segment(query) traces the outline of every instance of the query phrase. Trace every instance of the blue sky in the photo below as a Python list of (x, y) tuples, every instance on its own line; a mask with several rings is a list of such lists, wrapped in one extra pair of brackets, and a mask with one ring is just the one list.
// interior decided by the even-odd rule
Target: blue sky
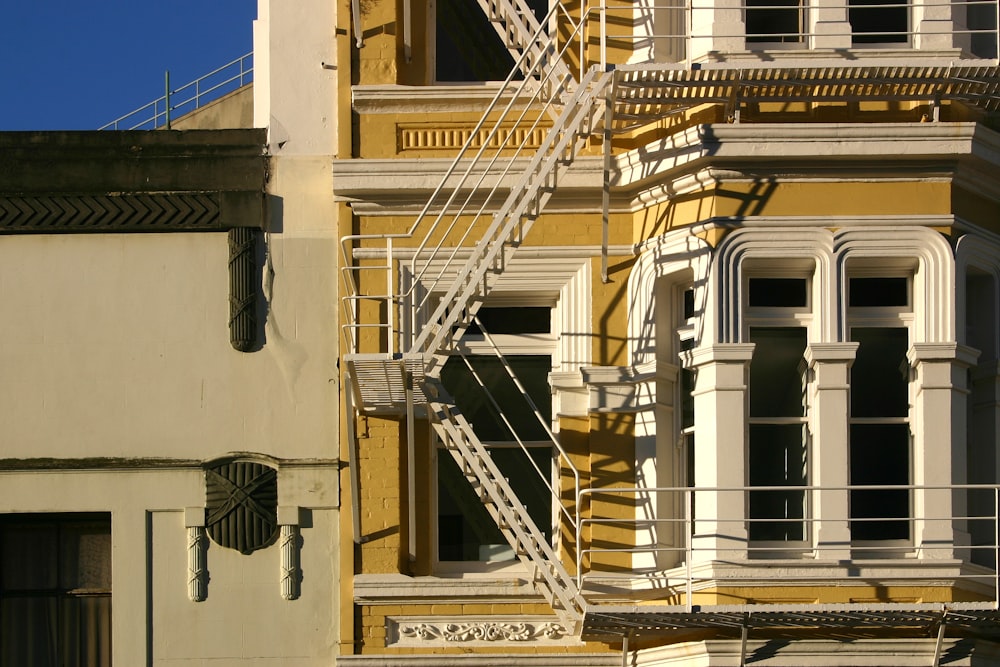
[(252, 23), (256, 15), (257, 0), (171, 0), (167, 2), (137, 0), (0, 0), (0, 16), (4, 26), (0, 40), (0, 130), (95, 129), (165, 94), (164, 72), (169, 69), (172, 89), (178, 87), (252, 51)]

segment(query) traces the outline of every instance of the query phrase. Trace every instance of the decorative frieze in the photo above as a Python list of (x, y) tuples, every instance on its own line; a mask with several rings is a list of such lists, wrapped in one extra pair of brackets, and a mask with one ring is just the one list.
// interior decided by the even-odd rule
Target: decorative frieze
[(446, 645), (459, 645), (471, 647), (497, 646), (503, 644), (556, 645), (578, 644), (579, 640), (561, 623), (549, 617), (531, 617), (497, 616), (478, 619), (433, 617), (413, 617), (387, 618), (387, 646), (408, 647)]
[(31, 196), (0, 196), (0, 233), (111, 232), (142, 231), (150, 232), (183, 230), (201, 231), (222, 229), (219, 195), (215, 193), (174, 193), (152, 194), (109, 194), (75, 195), (50, 194)]
[(415, 150), (456, 150), (464, 146), (471, 136), (475, 137), (470, 147), (477, 149), (486, 145), (493, 149), (506, 148), (514, 149), (520, 147), (534, 150), (539, 148), (548, 130), (548, 127), (522, 128), (502, 128), (491, 136), (488, 128), (481, 129), (473, 135), (474, 126), (460, 125), (444, 127), (438, 126), (429, 127), (425, 125), (401, 125), (397, 126), (399, 135), (398, 140), (400, 151)]

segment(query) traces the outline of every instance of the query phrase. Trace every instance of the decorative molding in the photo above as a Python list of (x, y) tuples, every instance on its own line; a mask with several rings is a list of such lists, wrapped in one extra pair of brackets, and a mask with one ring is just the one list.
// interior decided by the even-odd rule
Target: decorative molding
[(272, 543), (277, 536), (277, 470), (259, 462), (241, 461), (224, 461), (206, 469), (206, 494), (207, 502), (205, 523), (208, 535), (220, 546), (237, 550), (244, 554), (249, 554)]
[(230, 290), (230, 315), (229, 319), (230, 341), (233, 348), (239, 351), (246, 352), (252, 351), (257, 346), (257, 305), (260, 286), (256, 260), (258, 235), (255, 229), (247, 227), (237, 227), (228, 231)]
[(410, 653), (398, 654), (379, 653), (375, 654), (338, 656), (337, 665), (352, 665), (358, 667), (496, 667), (500, 665), (507, 667), (620, 667), (622, 663), (621, 651), (602, 653), (563, 652), (557, 649), (556, 651), (534, 653), (521, 651), (503, 654), (466, 652), (454, 654), (435, 653), (427, 654)]
[(185, 509), (184, 515), (187, 532), (187, 584), (189, 600), (197, 602), (204, 601), (207, 597), (207, 586), (208, 576), (204, 524), (205, 526), (205, 509), (201, 507), (191, 507)]
[[(362, 114), (378, 114), (458, 112), (473, 112), (481, 114), (487, 109), (501, 88), (500, 84), (488, 82), (474, 85), (409, 86), (393, 84), (367, 85), (356, 85), (352, 87), (352, 106), (355, 111)], [(510, 94), (504, 94), (501, 99), (505, 102), (510, 100)]]
[(387, 646), (404, 647), (453, 645), (457, 644), (472, 647), (507, 645), (513, 644), (550, 645), (579, 644), (579, 639), (561, 623), (549, 617), (529, 617), (503, 616), (474, 619), (467, 618), (415, 617), (387, 617)]
[[(446, 126), (437, 126), (397, 124), (399, 150), (403, 152), (409, 150), (456, 150), (462, 148), (472, 135), (474, 128), (473, 124)], [(500, 128), (491, 139), (489, 128), (478, 130), (470, 148), (479, 149), (489, 140), (488, 146), (495, 149), (503, 147), (512, 148), (522, 147), (534, 150), (539, 148), (548, 130), (548, 126), (535, 128), (529, 132), (522, 129)]]
[(278, 508), (277, 514), (280, 527), (280, 579), (281, 597), (285, 600), (293, 600), (298, 599), (300, 592), (300, 567), (299, 534), (300, 512), (298, 507), (283, 507)]
[(166, 193), (159, 194), (75, 195), (0, 196), (0, 233), (114, 232), (143, 231), (148, 232), (177, 230), (202, 231), (223, 229), (219, 193)]

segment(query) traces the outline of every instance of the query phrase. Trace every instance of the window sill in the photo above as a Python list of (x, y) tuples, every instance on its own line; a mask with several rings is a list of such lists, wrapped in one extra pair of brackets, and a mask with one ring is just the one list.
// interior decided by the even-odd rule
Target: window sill
[(354, 598), (356, 603), (383, 604), (397, 604), (411, 601), (425, 603), (430, 599), (501, 599), (506, 602), (523, 601), (535, 602), (541, 599), (526, 576), (518, 576), (512, 573), (465, 573), (452, 576), (426, 576), (412, 577), (401, 574), (363, 574), (354, 576)]

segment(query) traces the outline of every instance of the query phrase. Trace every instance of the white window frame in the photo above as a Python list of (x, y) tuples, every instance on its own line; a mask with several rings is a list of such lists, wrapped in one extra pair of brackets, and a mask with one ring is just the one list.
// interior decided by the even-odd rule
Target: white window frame
[[(489, 334), (503, 356), (525, 355), (550, 356), (549, 382), (552, 387), (551, 375), (559, 369), (559, 347), (560, 337), (557, 333), (560, 320), (558, 296), (538, 293), (529, 295), (509, 294), (491, 295), (485, 307), (550, 307), (550, 334)], [(438, 455), (451, 456), (443, 451), (442, 444), (435, 436), (432, 440), (430, 468), (431, 565), (435, 574), (469, 574), (522, 573), (527, 570), (516, 556), (512, 560), (498, 561), (441, 561), (438, 547), (440, 531), (437, 519), (439, 507)], [(455, 354), (495, 356), (495, 351), (484, 335), (467, 334), (459, 341)], [(525, 441), (525, 448), (548, 447), (552, 450), (549, 485), (557, 489), (560, 481), (557, 476), (557, 455), (550, 441)], [(554, 497), (550, 513), (551, 520), (550, 529), (553, 548), (557, 544), (559, 533), (559, 516)], [(483, 441), (488, 448), (518, 448), (516, 441), (491, 442)], [(554, 435), (558, 433), (554, 394), (550, 429)]]
[[(885, 258), (881, 260), (867, 258), (863, 261), (849, 262), (845, 272), (843, 290), (846, 313), (845, 330), (845, 341), (853, 340), (853, 328), (898, 328), (907, 330), (908, 349), (913, 347), (915, 332), (915, 269), (913, 260), (901, 258)], [(906, 304), (902, 306), (876, 306), (852, 307), (849, 303), (850, 281), (855, 278), (905, 278), (907, 290)], [(908, 539), (861, 540), (851, 539), (851, 547), (860, 549), (855, 557), (859, 559), (896, 556), (913, 548), (915, 535), (914, 516), (914, 493), (908, 490)], [(911, 368), (908, 379), (908, 411), (906, 417), (868, 418), (856, 418), (848, 411), (849, 430), (853, 424), (865, 423), (906, 424), (908, 433), (907, 452), (907, 478), (909, 484), (913, 484), (915, 478), (914, 461), (914, 386)], [(851, 465), (850, 458), (853, 445), (849, 433), (847, 445), (848, 471)], [(853, 509), (849, 509), (849, 520), (853, 518)]]
[[(741, 339), (749, 343), (751, 328), (805, 328), (807, 345), (816, 339), (814, 306), (815, 300), (814, 294), (816, 266), (812, 259), (790, 258), (784, 262), (771, 259), (754, 261), (742, 268), (740, 277), (742, 293)], [(806, 304), (802, 306), (749, 306), (749, 284), (752, 279), (778, 279), (801, 279), (805, 281)], [(805, 557), (811, 550), (811, 531), (809, 527), (813, 515), (812, 494), (803, 489), (803, 540), (755, 540), (750, 543), (750, 557), (765, 558)], [(810, 428), (810, 393), (806, 383), (803, 387), (804, 403), (801, 417), (793, 419), (780, 419), (780, 423), (800, 423), (805, 434), (805, 488), (811, 484), (814, 453)], [(755, 418), (750, 415), (749, 404), (750, 394), (755, 388), (748, 385), (747, 396), (747, 426), (745, 484), (750, 487), (749, 425), (753, 424), (778, 423), (775, 418)], [(750, 508), (749, 491), (746, 506), (748, 520)], [(803, 356), (802, 364), (806, 363)]]

